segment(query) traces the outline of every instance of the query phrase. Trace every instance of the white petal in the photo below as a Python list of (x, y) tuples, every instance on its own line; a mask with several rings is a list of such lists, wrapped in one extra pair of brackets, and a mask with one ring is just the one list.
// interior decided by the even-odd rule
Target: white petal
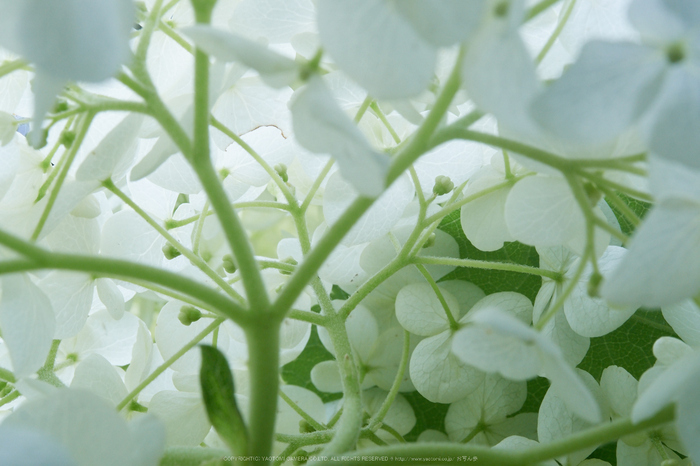
[(63, 445), (71, 454), (77, 465), (82, 466), (100, 465), (115, 466), (127, 464), (130, 457), (130, 437), (126, 422), (118, 414), (110, 404), (101, 398), (84, 390), (64, 389), (56, 390), (47, 397), (28, 402), (19, 408), (3, 422), (3, 427), (24, 428), (45, 433)]
[(392, 8), (391, 3), (384, 0), (362, 0), (349, 3), (342, 0), (322, 0), (317, 4), (318, 16), (318, 26), (322, 44), (340, 68), (368, 90), (373, 97), (380, 99), (395, 99), (413, 96), (424, 90), (428, 85), (433, 75), (436, 57), (436, 51), (422, 39), (406, 20)]
[(226, 62), (237, 61), (259, 72), (263, 80), (272, 87), (283, 87), (292, 83), (297, 78), (298, 68), (296, 62), (275, 52), (260, 44), (222, 30), (206, 25), (199, 24), (182, 30), (184, 34), (193, 39), (195, 45), (218, 59)]
[[(560, 398), (558, 392), (550, 388), (544, 398), (540, 408), (538, 420), (538, 438), (543, 443), (547, 443), (565, 438), (580, 430), (590, 426), (589, 423), (572, 413), (565, 401)], [(568, 463), (573, 464), (577, 464), (588, 456), (596, 447), (592, 446), (568, 455)], [(598, 385), (590, 375), (586, 374), (585, 380), (588, 388), (600, 392)]]
[(343, 390), (339, 369), (336, 361), (332, 360), (333, 361), (324, 361), (317, 364), (313, 367), (310, 373), (311, 381), (318, 390), (328, 393), (341, 393)]
[(106, 256), (143, 263), (155, 266), (160, 265), (164, 259), (161, 249), (164, 243), (164, 239), (136, 213), (130, 210), (124, 210), (115, 214), (108, 219), (103, 228), (101, 253)]
[(344, 178), (349, 181), (356, 190), (365, 196), (376, 197), (381, 193), (384, 187), (384, 181), (389, 162), (387, 157), (375, 151), (369, 144), (363, 135), (346, 114), (342, 112), (335, 102), (331, 93), (320, 78), (314, 77), (308, 81), (306, 86), (296, 92), (291, 107), (295, 136), (301, 145), (312, 152), (332, 155), (338, 163)]
[(643, 390), (640, 394), (632, 410), (631, 417), (632, 422), (637, 423), (643, 420), (651, 417), (669, 404), (677, 400), (679, 395), (692, 377), (700, 371), (700, 358), (698, 352), (696, 351), (687, 355), (657, 376), (645, 389), (640, 382), (640, 390)]
[(7, 275), (2, 277), (2, 298), (0, 302), (0, 325), (4, 341), (9, 351), (14, 373), (17, 378), (27, 376), (33, 373), (43, 365), (52, 343), (55, 325), (55, 317), (49, 300), (43, 292), (25, 275)]
[[(588, 294), (588, 278), (592, 270), (589, 266), (588, 274), (584, 272), (584, 279), (579, 281), (564, 304), (564, 308), (567, 319), (573, 330), (579, 334), (588, 337), (597, 337), (605, 335), (620, 327), (636, 310), (636, 306), (619, 307), (611, 309), (601, 298), (591, 298)], [(599, 260), (599, 269), (603, 276), (608, 275), (619, 265), (627, 251), (620, 247), (610, 246)], [(578, 261), (572, 266), (574, 270), (578, 265)]]
[(520, 293), (512, 292), (497, 292), (489, 295), (478, 301), (472, 308), (470, 312), (476, 313), (484, 309), (492, 308), (496, 308), (502, 311), (506, 311), (528, 326), (532, 321), (532, 316), (533, 306), (529, 299)]
[(315, 31), (315, 9), (312, 0), (242, 0), (236, 7), (230, 23), (231, 29), (255, 40), (262, 38), (272, 44), (281, 43), (287, 43), (296, 35), (308, 31)]
[(629, 416), (632, 410), (633, 405), (637, 395), (637, 380), (623, 368), (616, 366), (608, 366), (603, 372), (601, 376), (600, 386), (606, 398), (611, 409), (617, 416), (624, 417)]
[(162, 391), (154, 395), (149, 404), (149, 412), (157, 417), (166, 426), (166, 445), (171, 446), (195, 446), (201, 443), (211, 428), (200, 395), (173, 391)]
[(133, 23), (133, 3), (126, 0), (105, 0), (97, 2), (89, 0), (68, 0), (64, 2), (47, 4), (40, 0), (29, 0), (25, 2), (23, 13), (20, 20), (22, 26), (19, 30), (22, 54), (37, 65), (39, 69), (55, 77), (67, 80), (100, 81), (111, 77), (126, 60), (130, 52), (129, 38)]
[(115, 128), (111, 130), (91, 152), (76, 172), (76, 179), (80, 181), (87, 181), (94, 180), (101, 181), (111, 178), (117, 181), (123, 176), (133, 157), (136, 148), (137, 136), (143, 122), (143, 115), (134, 112), (122, 120)]
[(665, 80), (664, 87), (669, 90), (663, 94), (664, 101), (658, 111), (651, 135), (650, 142), (650, 147), (654, 153), (662, 157), (677, 161), (696, 169), (700, 168), (700, 159), (697, 155), (697, 148), (700, 143), (700, 84), (696, 76), (688, 70), (682, 69), (672, 69)]
[(663, 306), (673, 304), (696, 294), (700, 288), (700, 204), (678, 200), (668, 200), (662, 202), (653, 208), (635, 234), (629, 246), (629, 251), (619, 266), (601, 288), (601, 295), (613, 304), (620, 305), (627, 304), (632, 305)]
[(165, 441), (166, 435), (164, 426), (154, 415), (146, 414), (148, 415), (138, 417), (129, 423), (129, 427), (132, 440), (131, 459), (129, 464), (135, 466), (154, 466), (159, 464), (165, 448)]
[[(464, 205), (461, 209), (460, 222), (464, 233), (474, 246), (483, 251), (494, 251), (502, 248), (504, 242), (514, 240), (507, 227), (505, 217), (505, 211), (506, 199), (512, 187), (506, 186), (477, 198)], [(501, 176), (486, 176), (471, 180), (465, 192), (465, 197), (481, 192), (505, 181)]]
[(566, 181), (559, 177), (532, 176), (521, 180), (512, 188), (505, 204), (505, 218), (510, 232), (515, 239), (524, 243), (539, 246), (556, 246), (564, 244), (578, 232), (585, 231), (585, 219)]
[(509, 28), (503, 29), (506, 25), (499, 21), (493, 21), (488, 27), (481, 31), (471, 43), (464, 58), (462, 75), (467, 91), (479, 109), (492, 114), (496, 117), (500, 125), (512, 130), (523, 131), (531, 127), (527, 106), (539, 90), (539, 84), (535, 71), (535, 66), (517, 30)]
[(542, 95), (535, 100), (531, 108), (532, 116), (546, 129), (559, 137), (581, 143), (594, 144), (609, 141), (620, 134), (639, 118), (656, 96), (665, 65), (665, 59), (651, 48), (629, 43), (608, 43), (593, 41), (584, 46), (579, 60), (568, 69), (563, 76), (548, 87)]
[(696, 372), (683, 388), (680, 394), (676, 411), (677, 414), (676, 427), (679, 436), (687, 450), (688, 456), (695, 462), (700, 461), (700, 424), (697, 422), (700, 417), (700, 401), (697, 396), (698, 389), (700, 388), (700, 372)]
[(461, 361), (452, 351), (452, 334), (448, 331), (422, 340), (414, 350), (410, 361), (409, 368), (411, 379), (417, 391), (430, 401), (437, 403), (452, 403), (464, 397), (479, 384), (483, 374), (479, 371)]
[(34, 464), (51, 464), (55, 466), (76, 466), (76, 462), (71, 456), (67, 448), (49, 435), (27, 428), (14, 428), (4, 425), (0, 430), (0, 463), (9, 465)]
[(416, 31), (428, 42), (436, 46), (448, 46), (458, 42), (463, 42), (471, 36), (481, 20), (485, 4), (485, 0), (480, 0), (465, 2), (461, 0), (400, 0), (393, 2), (393, 6), (404, 18), (408, 20)]
[(100, 300), (105, 306), (113, 319), (118, 320), (124, 315), (125, 307), (124, 296), (112, 279), (100, 278), (95, 280), (97, 292)]
[(665, 320), (685, 342), (694, 347), (700, 346), (700, 310), (693, 300), (688, 300), (676, 304), (662, 307), (662, 312)]
[(70, 272), (54, 271), (38, 282), (41, 289), (47, 293), (55, 314), (56, 326), (54, 339), (62, 339), (75, 336), (80, 331), (87, 320), (93, 299), (94, 289), (93, 279), (88, 275)]
[[(435, 335), (450, 328), (446, 311), (430, 285), (426, 283), (410, 284), (400, 290), (396, 299), (396, 316), (399, 322), (405, 329), (414, 334), (424, 336)], [(454, 319), (459, 317), (459, 302), (448, 292), (441, 290), (444, 298)]]
[(128, 394), (127, 390), (116, 368), (109, 363), (105, 358), (97, 354), (93, 354), (79, 363), (75, 370), (75, 374), (71, 383), (70, 387), (74, 389), (83, 389), (91, 392), (99, 396), (116, 407)]
[(132, 355), (132, 349), (137, 339), (138, 329), (141, 321), (131, 313), (125, 313), (120, 320), (114, 320), (106, 310), (100, 310), (90, 315), (85, 325), (75, 338), (75, 350), (82, 357), (86, 357), (91, 354), (98, 354), (102, 356), (115, 366), (123, 366), (130, 363)]

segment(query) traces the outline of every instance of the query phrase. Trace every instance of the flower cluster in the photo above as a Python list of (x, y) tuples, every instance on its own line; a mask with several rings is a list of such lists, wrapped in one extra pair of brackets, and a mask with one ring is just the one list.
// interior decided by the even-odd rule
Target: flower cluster
[[(361, 450), (371, 457), (477, 457), (486, 464), (651, 465), (700, 463), (700, 264), (700, 90), (697, 70), (700, 47), (700, 5), (693, 0), (453, 0), (146, 0), (74, 0), (53, 3), (0, 0), (0, 357), (0, 464), (153, 465), (166, 461), (260, 458), (260, 462), (317, 462)], [(606, 346), (619, 336), (646, 352), (642, 363)], [(599, 347), (607, 348), (608, 361), (591, 363)], [(615, 441), (616, 454), (598, 450), (599, 445)], [(635, 324), (650, 332), (630, 332)]]

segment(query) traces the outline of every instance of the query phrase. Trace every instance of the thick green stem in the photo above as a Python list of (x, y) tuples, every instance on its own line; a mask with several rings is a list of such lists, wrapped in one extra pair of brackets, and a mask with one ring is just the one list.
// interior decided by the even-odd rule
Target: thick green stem
[[(211, 205), (218, 217), (226, 238), (234, 256), (242, 279), (249, 305), (261, 312), (267, 312), (269, 305), (269, 301), (266, 289), (256, 262), (248, 236), (238, 216), (233, 209), (225, 191), (212, 164), (209, 145), (209, 59), (207, 54), (197, 48), (195, 55), (195, 64), (194, 131), (191, 163), (209, 199)], [(203, 3), (207, 9), (210, 5), (205, 1), (194, 1), (198, 22), (208, 22), (211, 12), (207, 15), (197, 10), (197, 3)]]
[[(256, 319), (254, 325), (245, 330), (249, 354), (248, 366), (250, 377), (249, 434), (249, 454), (257, 456), (269, 456), (272, 448), (277, 410), (279, 383), (279, 336), (281, 319), (270, 317)], [(260, 464), (268, 464), (270, 461), (261, 461)]]

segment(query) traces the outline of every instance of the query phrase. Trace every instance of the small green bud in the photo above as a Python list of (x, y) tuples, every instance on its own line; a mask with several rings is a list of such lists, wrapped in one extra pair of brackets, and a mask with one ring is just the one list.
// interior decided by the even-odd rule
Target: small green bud
[(70, 354), (66, 355), (66, 359), (73, 362), (77, 362), (78, 360), (78, 354), (76, 353), (68, 353)]
[(60, 143), (66, 147), (66, 148), (70, 148), (76, 137), (76, 133), (72, 131), (66, 131), (61, 134)]
[(597, 273), (592, 274), (589, 279), (587, 291), (589, 296), (594, 298), (599, 297), (599, 288), (603, 280), (602, 274), (595, 272)]
[(432, 232), (422, 247), (424, 248), (428, 248), (431, 247), (435, 245), (436, 237), (436, 233)]
[(56, 114), (67, 111), (69, 107), (68, 103), (64, 100), (58, 100), (55, 105), (53, 109), (53, 113)]
[[(286, 259), (282, 260), (282, 262), (295, 266), (299, 263), (296, 260), (291, 257), (287, 257)], [(290, 275), (293, 273), (292, 271), (280, 270), (280, 273), (284, 275)]]
[(286, 183), (288, 182), (288, 178), (287, 167), (285, 164), (276, 164), (273, 168), (284, 182)]
[(508, 13), (510, 5), (508, 0), (502, 1), (497, 4), (494, 8), (494, 15), (497, 17), (505, 17)]
[(218, 171), (219, 176), (220, 180), (224, 181), (223, 180), (230, 175), (230, 170), (229, 170), (225, 168), (223, 168)]
[(235, 273), (237, 269), (233, 256), (231, 254), (227, 254), (223, 256), (222, 261), (223, 267), (226, 272), (230, 274), (231, 274)]
[(667, 61), (671, 64), (675, 64), (680, 62), (684, 60), (686, 53), (684, 47), (682, 43), (674, 43), (669, 46), (666, 50), (666, 55)]
[(454, 189), (454, 184), (448, 176), (438, 175), (435, 179), (435, 183), (433, 189), (433, 193), (438, 196), (446, 194), (450, 192)]
[(583, 187), (592, 205), (597, 205), (601, 198), (602, 198), (602, 194), (593, 184), (589, 183), (584, 183)]
[(190, 323), (197, 322), (202, 316), (201, 311), (191, 306), (183, 306), (180, 310), (178, 318), (183, 325), (188, 326), (192, 324)]
[(307, 421), (303, 419), (302, 418), (299, 422), (299, 432), (302, 433), (311, 433), (316, 431), (316, 429)]
[(164, 255), (167, 260), (171, 260), (181, 255), (180, 251), (177, 250), (172, 244), (168, 243), (167, 243), (162, 247), (162, 251)]

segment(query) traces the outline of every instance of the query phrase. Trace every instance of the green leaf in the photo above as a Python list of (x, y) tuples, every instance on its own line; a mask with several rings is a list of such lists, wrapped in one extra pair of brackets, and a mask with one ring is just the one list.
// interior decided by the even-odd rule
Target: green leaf
[[(535, 248), (516, 242), (505, 243), (504, 247), (496, 251), (490, 252), (481, 251), (472, 245), (464, 234), (460, 222), (460, 211), (455, 211), (443, 219), (439, 227), (443, 231), (451, 235), (458, 242), (460, 253), (460, 258), (499, 262), (513, 263), (537, 267), (539, 266), (539, 257)], [(507, 291), (518, 292), (526, 296), (533, 302), (541, 285), (541, 278), (536, 275), (481, 269), (458, 268), (441, 279), (441, 281), (453, 280), (457, 279), (469, 281), (480, 287), (488, 295), (496, 292)]]
[(413, 429), (403, 437), (409, 442), (415, 442), (419, 435), (424, 431), (428, 429), (433, 429), (445, 433), (445, 417), (450, 404), (431, 403), (416, 391), (415, 392), (405, 393), (402, 394), (412, 407), (416, 416), (416, 423)]
[[(621, 193), (618, 193), (618, 197), (642, 220), (651, 207), (652, 204), (629, 197)], [(606, 201), (615, 215), (620, 225), (621, 231), (627, 235), (631, 235), (634, 231), (635, 227), (620, 211), (613, 202), (610, 202)]]
[(234, 395), (234, 383), (232, 374), (225, 356), (216, 348), (206, 345), (200, 345), (202, 353), (202, 364), (200, 372), (200, 381), (203, 399), (209, 420), (223, 440), (235, 455), (246, 455), (248, 446), (247, 430), (240, 412), (237, 406)]
[(663, 336), (676, 336), (672, 329), (665, 321), (660, 311), (649, 311), (640, 309), (624, 324), (614, 331), (602, 337), (592, 338), (589, 351), (578, 367), (590, 373), (598, 382), (604, 369), (609, 366), (616, 365), (625, 369), (637, 379), (648, 369), (654, 365), (655, 358), (652, 352), (652, 348), (656, 340)]

